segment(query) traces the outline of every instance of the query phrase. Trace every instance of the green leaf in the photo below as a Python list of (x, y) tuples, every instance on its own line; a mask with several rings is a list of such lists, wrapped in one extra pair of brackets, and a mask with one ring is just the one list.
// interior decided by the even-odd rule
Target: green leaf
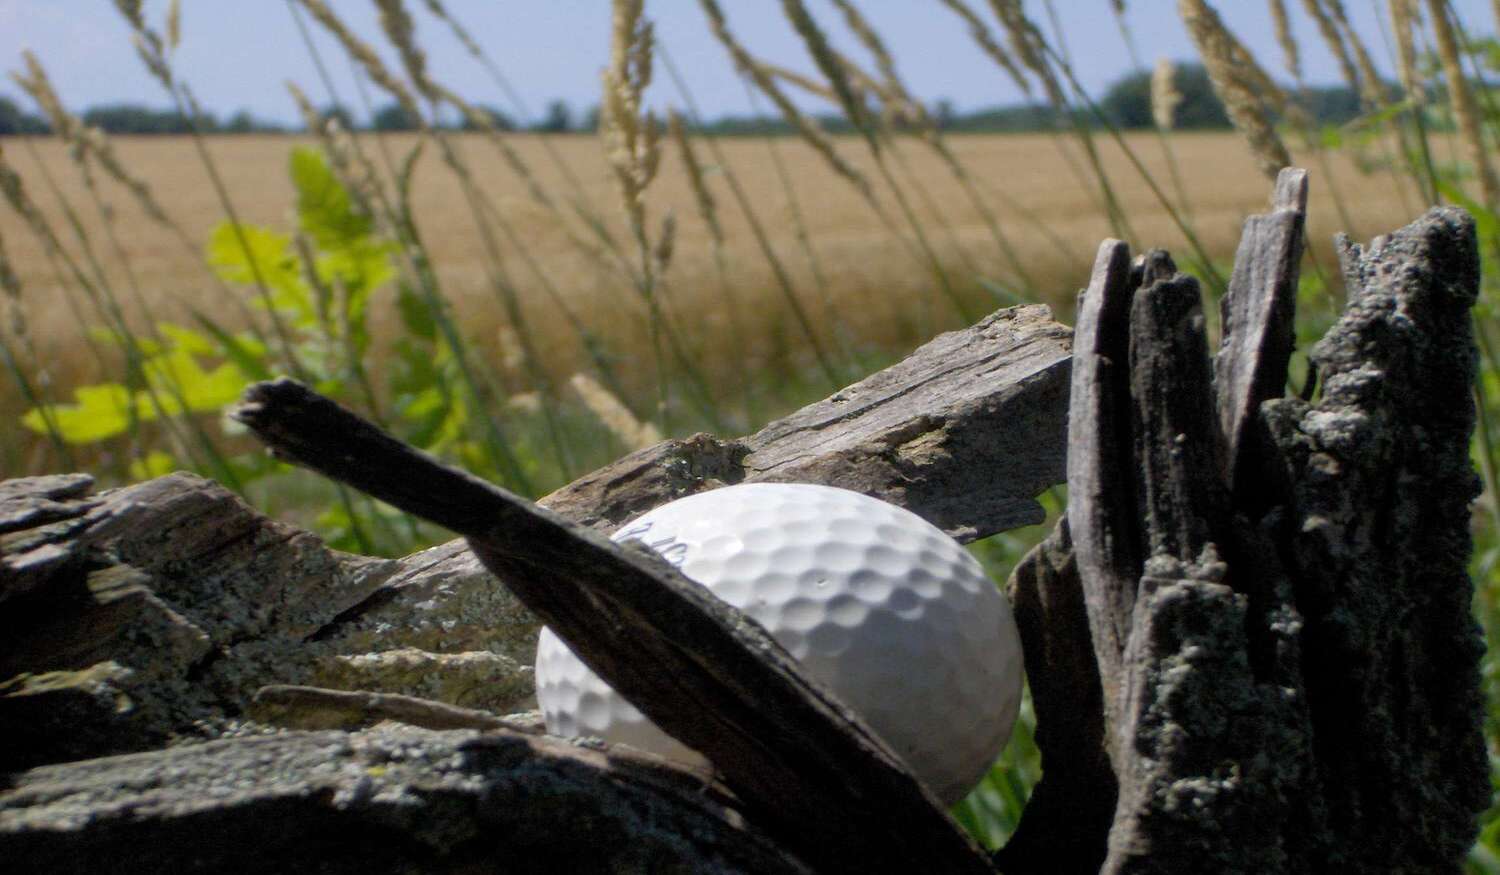
[(134, 335), (128, 336), (114, 329), (102, 326), (88, 326), (86, 330), (88, 335), (96, 341), (129, 350), (133, 346), (141, 355), (148, 356), (159, 354), (163, 350), (163, 346), (151, 338)]
[(194, 309), (193, 316), (215, 340), (219, 346), (218, 351), (237, 366), (249, 379), (256, 381), (271, 379), (272, 374), (265, 364), (268, 352), (265, 345), (252, 337), (232, 335), (207, 316)]
[(348, 241), (338, 248), (329, 250), (318, 258), (317, 269), (320, 280), (330, 286), (341, 285), (348, 297), (349, 317), (352, 322), (363, 316), (365, 302), (374, 290), (394, 278), (395, 270), (391, 262), (393, 246), (388, 243), (361, 239)]
[[(130, 407), (132, 403), (131, 393), (119, 382), (77, 387), (74, 392), (76, 403), (52, 405), (46, 409), (63, 439), (70, 444), (83, 444), (94, 443), (125, 433), (131, 425)], [(27, 412), (22, 418), (23, 425), (34, 432), (48, 433), (47, 422), (38, 408)], [(152, 419), (155, 413), (148, 408), (136, 410), (137, 419)]]
[(430, 340), (436, 337), (436, 324), (427, 301), (404, 281), (399, 284), (396, 302), (399, 315), (403, 326), (410, 335)]
[(301, 263), (288, 236), (262, 227), (222, 222), (213, 230), (208, 247), (208, 262), (225, 282), (255, 286), (258, 272), (271, 294), (271, 305), (278, 309), (296, 313), (298, 325), (315, 325), (317, 316), (311, 293), (302, 274)]
[(205, 370), (193, 355), (184, 350), (177, 349), (166, 355), (156, 357), (146, 363), (146, 370), (154, 386), (170, 387), (172, 391), (158, 392), (159, 400), (169, 413), (180, 414), (184, 404), (187, 412), (215, 411), (237, 400), (251, 381), (236, 365), (227, 362), (211, 370)]
[(172, 323), (158, 323), (158, 330), (166, 339), (170, 340), (173, 348), (197, 355), (213, 355), (219, 351), (211, 339), (192, 329)]
[(173, 456), (160, 450), (153, 450), (143, 458), (131, 462), (129, 466), (129, 474), (133, 480), (142, 481), (151, 479), (169, 474), (181, 467)]
[(297, 208), (301, 227), (321, 249), (334, 249), (369, 235), (372, 228), (371, 218), (355, 209), (349, 193), (334, 174), (321, 151), (312, 147), (303, 146), (293, 148), (290, 161), (291, 178), (297, 191)]

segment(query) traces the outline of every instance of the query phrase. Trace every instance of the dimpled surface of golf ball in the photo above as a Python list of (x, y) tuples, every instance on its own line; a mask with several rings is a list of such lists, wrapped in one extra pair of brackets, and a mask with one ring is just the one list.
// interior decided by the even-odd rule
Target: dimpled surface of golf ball
[[(686, 497), (654, 509), (619, 530), (613, 540), (639, 539), (719, 597), (755, 619), (816, 678), (862, 718), (945, 804), (964, 797), (992, 765), (1010, 734), (1021, 696), (1021, 648), (1009, 605), (972, 556), (955, 540), (909, 511), (858, 493), (820, 485), (759, 483), (730, 486)], [(536, 665), (537, 698), (550, 733), (567, 737), (596, 736), (695, 765), (704, 758), (665, 734), (582, 663), (550, 629), (541, 630)]]

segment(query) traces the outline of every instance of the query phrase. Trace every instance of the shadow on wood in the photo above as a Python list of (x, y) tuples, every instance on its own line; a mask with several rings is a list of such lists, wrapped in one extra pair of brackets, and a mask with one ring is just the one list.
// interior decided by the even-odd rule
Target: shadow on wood
[(1473, 221), (1459, 209), (1438, 209), (1364, 250), (1341, 242), (1350, 299), (1344, 315), (1310, 353), (1324, 388), (1313, 402), (1282, 397), (1290, 355), (1306, 193), (1305, 172), (1285, 170), (1268, 214), (1248, 219), (1222, 312), (1223, 344), (1210, 369), (1198, 286), (1155, 251), (1130, 264), (1125, 244), (1106, 240), (1079, 309), (1070, 409), (1067, 514), (1055, 533), (1024, 561), (1010, 583), (1025, 644), (1045, 771), (1015, 836), (995, 858), (1005, 872), (1452, 872), (1467, 853), (1489, 794), (1478, 669), (1483, 643), (1470, 611), (1468, 506), (1478, 489), (1469, 458), (1475, 354), (1468, 312), (1479, 290)]
[[(266, 861), (193, 850), (263, 840), (268, 861), (317, 861), (331, 839), (358, 843), (357, 869), (452, 871), (546, 847), (575, 867), (677, 867), (690, 871), (1197, 872), (1452, 871), (1467, 851), (1489, 792), (1478, 669), (1483, 646), (1470, 610), (1468, 509), (1478, 485), (1469, 461), (1475, 357), (1469, 319), (1479, 284), (1474, 224), (1461, 210), (1439, 209), (1364, 248), (1340, 242), (1349, 306), (1310, 354), (1321, 396), (1285, 398), (1306, 200), (1306, 173), (1284, 170), (1268, 214), (1248, 219), (1221, 315), (1223, 343), (1210, 360), (1199, 288), (1159, 249), (1132, 260), (1124, 242), (1105, 241), (1080, 304), (1075, 353), (1042, 308), (1015, 308), (936, 340), (901, 364), (738, 441), (701, 435), (635, 453), (534, 505), (435, 462), (291, 381), (254, 386), (237, 415), (283, 455), (460, 532), (503, 588), (454, 543), (394, 564), (333, 555), (304, 535), (234, 509), (203, 482), (180, 476), (93, 497), (86, 477), (54, 477), (0, 484), (0, 594), (13, 640), (0, 665), (17, 676), (0, 689), (0, 724), (31, 732), (0, 795), (0, 856), (62, 867), (118, 862), (121, 848), (149, 843), (162, 861), (211, 860), (234, 872)], [(604, 532), (640, 511), (683, 494), (747, 479), (802, 479), (846, 486), (904, 504), (966, 540), (1037, 518), (1033, 495), (1065, 474), (1071, 502), (1053, 534), (1024, 560), (1009, 582), (1035, 705), (1044, 773), (1009, 844), (986, 858), (862, 722), (811, 680), (763, 630), (647, 552), (607, 542)], [(402, 643), (436, 647), (442, 620), (389, 621), (419, 602), (484, 613), (500, 596), (518, 598), (656, 723), (710, 757), (715, 775), (690, 774), (643, 755), (580, 749), (480, 710), (397, 690), (309, 689), (301, 666), (388, 633)], [(161, 746), (204, 712), (252, 708), (279, 723), (350, 728), (378, 718), (434, 728), (291, 732), (32, 768), (37, 763)], [(220, 545), (227, 530), (253, 573), (206, 588), (159, 555), (166, 544)], [(165, 716), (144, 733), (119, 705), (141, 647), (174, 654), (147, 704)], [(316, 586), (273, 590), (280, 533)], [(76, 715), (95, 721), (96, 737), (67, 736)], [(162, 520), (162, 530), (125, 531), (141, 518)], [(513, 634), (522, 639), (535, 625), (523, 611)]]

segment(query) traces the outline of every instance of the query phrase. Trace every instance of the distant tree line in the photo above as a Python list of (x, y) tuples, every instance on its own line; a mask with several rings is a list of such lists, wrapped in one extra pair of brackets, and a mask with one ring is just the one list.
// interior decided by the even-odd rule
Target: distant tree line
[[(953, 132), (1023, 132), (1053, 129), (1062, 124), (1097, 125), (1097, 119), (1090, 110), (1077, 110), (1074, 119), (1060, 118), (1048, 105), (1022, 104), (959, 113), (950, 101), (938, 100), (929, 111), (941, 129)], [(192, 131), (191, 120), (173, 110), (159, 110), (131, 103), (92, 107), (81, 115), (85, 122), (113, 134), (180, 134)], [(1200, 65), (1180, 65), (1174, 79), (1182, 100), (1175, 113), (1174, 127), (1191, 130), (1228, 128), (1229, 123), (1223, 107), (1212, 91), (1206, 72)], [(1124, 77), (1109, 87), (1099, 102), (1099, 109), (1112, 123), (1127, 130), (1152, 126), (1149, 72), (1141, 72)], [(501, 110), (489, 106), (479, 107), (497, 130), (525, 130), (546, 133), (591, 133), (598, 127), (599, 113), (597, 105), (578, 113), (564, 100), (553, 100), (536, 120), (523, 125)], [(1360, 98), (1346, 86), (1307, 88), (1297, 96), (1318, 124), (1341, 125), (1360, 115)], [(349, 130), (397, 131), (417, 130), (421, 122), (396, 103), (379, 107), (365, 123), (345, 107), (335, 106), (324, 109), (324, 118), (336, 118)], [(793, 133), (791, 127), (778, 116), (725, 116), (704, 124), (705, 134), (735, 136)], [(222, 120), (209, 113), (199, 120), (204, 133), (280, 133), (298, 129), (262, 119), (242, 110)], [(0, 96), (0, 135), (48, 132), (45, 119), (24, 111), (12, 100)], [(455, 114), (437, 119), (439, 127), (450, 130), (473, 130), (476, 124)], [(832, 133), (851, 133), (850, 123), (842, 115), (825, 115), (818, 118)]]
[[(180, 134), (192, 132), (190, 119), (175, 110), (160, 110), (133, 104), (108, 104), (89, 108), (80, 115), (84, 123), (112, 134)], [(280, 133), (289, 130), (283, 125), (258, 118), (246, 111), (241, 110), (221, 120), (209, 112), (200, 119), (200, 127), (206, 133), (250, 133), (261, 132)], [(50, 125), (43, 117), (25, 112), (10, 98), (0, 96), (0, 135), (15, 134), (41, 134), (50, 132)]]

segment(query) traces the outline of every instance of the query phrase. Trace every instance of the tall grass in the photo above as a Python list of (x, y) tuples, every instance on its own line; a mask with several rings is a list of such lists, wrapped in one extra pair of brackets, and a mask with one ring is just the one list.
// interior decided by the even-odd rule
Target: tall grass
[[(322, 75), (290, 89), (316, 145), (293, 151), (294, 217), (283, 223), (251, 223), (227, 174), (226, 142), (195, 133), (190, 142), (225, 220), (215, 228), (191, 221), (104, 135), (71, 113), (38, 59), (27, 56), (14, 78), (66, 143), (79, 186), (58, 178), (43, 143), (6, 143), (0, 158), (0, 191), (15, 221), (0, 226), (0, 411), (25, 425), (0, 432), (5, 475), (87, 468), (115, 483), (185, 467), (205, 473), (353, 549), (397, 555), (441, 536), (379, 505), (290, 475), (217, 418), (248, 381), (283, 372), (308, 380), (416, 443), (524, 494), (539, 495), (627, 450), (702, 428), (741, 433), (892, 360), (934, 331), (963, 324), (994, 305), (1043, 299), (1065, 315), (1094, 243), (1045, 203), (1017, 196), (1012, 179), (978, 170), (975, 142), (948, 135), (899, 75), (898, 58), (855, 0), (780, 4), (806, 55), (772, 62), (741, 41), (718, 0), (699, 0), (698, 9), (753, 99), (767, 101), (796, 134), (767, 142), (760, 171), (740, 146), (701, 134), (703, 115), (639, 0), (616, 0), (601, 90), (600, 167), (613, 189), (601, 192), (571, 139), (514, 135), (430, 73), (418, 26), (424, 19), (451, 31), (523, 118), (531, 112), (477, 36), (441, 2), (426, 0), (420, 21), (402, 0), (379, 0), (381, 34), (401, 63), (394, 69), (323, 0), (286, 0), (291, 19)], [(1297, 157), (1318, 169), (1301, 337), (1311, 340), (1336, 314), (1338, 275), (1322, 268), (1328, 229), (1372, 234), (1384, 226), (1358, 210), (1360, 188), (1385, 187), (1408, 218), (1433, 201), (1460, 203), (1478, 218), (1485, 262), (1484, 291), (1474, 317), (1481, 358), (1475, 460), (1485, 487), (1475, 510), (1477, 613), (1492, 644), (1500, 643), (1500, 303), (1500, 186), (1494, 165), (1500, 125), (1494, 22), (1463, 19), (1447, 0), (1387, 0), (1387, 58), (1372, 52), (1335, 0), (1269, 3), (1281, 58), (1257, 59), (1206, 0), (1179, 0), (1178, 11), (1252, 160), (1269, 175)], [(941, 2), (996, 71), (1055, 112), (1049, 146), (1100, 224), (1137, 247), (1183, 242), (1188, 260), (1216, 286), (1235, 243), (1216, 190), (1191, 185), (1193, 135), (1175, 131), (1171, 64), (1160, 64), (1154, 81), (1157, 160), (1112, 124), (1077, 81), (1062, 38), (1076, 9), (1043, 3), (1052, 36), (1021, 0)], [(1039, 765), (1025, 720), (999, 768), (955, 813), (984, 842), (998, 845), (1013, 829)], [(142, 61), (175, 107), (192, 120), (202, 115), (174, 54), (183, 34), (178, 4), (154, 27), (137, 1), (115, 0)], [(131, 205), (167, 246), (193, 251), (196, 295), (152, 296), (124, 240), (116, 202)], [(335, 62), (352, 66), (366, 113), (376, 91), (420, 121), (414, 136), (349, 131), (314, 107), (342, 103), (326, 70)], [(1325, 50), (1363, 101), (1366, 116), (1342, 129), (1317, 129), (1301, 103), (1305, 59)], [(858, 261), (838, 235), (814, 230), (836, 196), (870, 219), (869, 247), (898, 254), (909, 274), (856, 284)], [(448, 235), (421, 207), (424, 190), (447, 185), (465, 237), (478, 241), (481, 281), (461, 284), (443, 259)], [(975, 548), (1000, 580), (1045, 529), (999, 535)], [(1486, 816), (1470, 869), (1500, 873), (1500, 806)], [(851, 123), (855, 137), (833, 137), (790, 93), (807, 93)], [(1500, 663), (1486, 661), (1492, 747), (1500, 744)], [(37, 326), (59, 313), (80, 330), (66, 355)], [(480, 167), (495, 158), (524, 196), (500, 198)], [(1115, 1), (1125, 52), (1143, 70), (1125, 16), (1132, 4)], [(663, 177), (680, 166), (685, 208), (673, 210)], [(1321, 49), (1294, 41), (1299, 16), (1320, 34)], [(552, 250), (535, 247), (530, 225), (544, 225), (560, 242)], [(438, 123), (446, 111), (464, 117), (473, 133), (459, 134)], [(656, 94), (672, 105), (665, 130), (651, 108)], [(828, 183), (808, 192), (809, 166)]]

